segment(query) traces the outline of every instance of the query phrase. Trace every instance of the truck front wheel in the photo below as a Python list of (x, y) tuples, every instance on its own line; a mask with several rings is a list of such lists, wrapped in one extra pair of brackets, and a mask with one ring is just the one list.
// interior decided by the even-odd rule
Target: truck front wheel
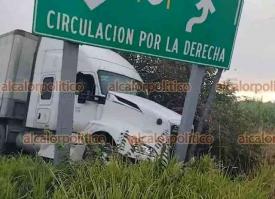
[(5, 152), (6, 146), (5, 148), (6, 144), (6, 135), (5, 126), (1, 124), (0, 125), (0, 154), (3, 154)]
[[(91, 136), (94, 137), (96, 141), (97, 139), (96, 143), (89, 145), (87, 145), (84, 153), (83, 158), (85, 160), (94, 160), (99, 158), (100, 159), (104, 161), (102, 162), (108, 162), (115, 151), (116, 145), (116, 144), (112, 137), (107, 133), (103, 132), (98, 132), (100, 133), (95, 133)], [(105, 138), (99, 144), (98, 140), (99, 142), (98, 138)]]

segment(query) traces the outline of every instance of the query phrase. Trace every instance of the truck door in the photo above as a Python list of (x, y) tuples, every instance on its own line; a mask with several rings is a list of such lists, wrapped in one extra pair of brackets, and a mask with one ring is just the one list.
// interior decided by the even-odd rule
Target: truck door
[(35, 117), (36, 122), (40, 128), (48, 128), (52, 112), (51, 111), (51, 106), (53, 99), (54, 94), (53, 89), (53, 85), (55, 80), (55, 76), (53, 75), (46, 75), (42, 77), (42, 79), (41, 92), (38, 105), (37, 104), (36, 115), (36, 119)]
[(76, 92), (75, 104), (74, 121), (74, 131), (79, 132), (83, 131), (90, 121), (97, 120), (98, 118), (98, 110), (99, 104), (95, 102), (86, 100), (88, 95), (92, 96), (97, 94), (98, 92), (98, 84), (96, 84), (96, 78), (95, 74), (91, 73), (78, 72), (77, 77), (77, 84), (81, 84), (83, 86), (82, 87), (81, 91)]

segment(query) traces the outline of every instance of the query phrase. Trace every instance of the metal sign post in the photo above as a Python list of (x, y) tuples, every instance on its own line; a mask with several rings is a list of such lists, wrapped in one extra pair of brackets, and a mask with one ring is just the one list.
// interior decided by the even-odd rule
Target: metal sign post
[[(211, 86), (210, 91), (206, 104), (205, 104), (202, 116), (200, 119), (196, 132), (198, 134), (204, 133), (203, 132), (203, 130), (204, 126), (208, 119), (209, 115), (211, 111), (212, 105), (213, 104), (216, 97), (216, 91), (218, 82), (219, 83), (223, 70), (221, 69), (220, 68), (214, 78), (213, 84)], [(194, 154), (196, 149), (197, 144), (193, 144), (188, 151), (187, 161), (188, 160), (190, 160)]]
[[(73, 118), (75, 98), (75, 91), (60, 91), (58, 110), (57, 126), (56, 133), (57, 136), (71, 136), (73, 129)], [(64, 41), (63, 56), (62, 62), (61, 77), (61, 82), (67, 81), (70, 83), (76, 83), (77, 65), (78, 61), (79, 45), (71, 42)], [(61, 144), (55, 146), (54, 163), (57, 165), (61, 163), (65, 162), (69, 159), (70, 153), (70, 144)]]
[[(205, 69), (204, 67), (200, 67), (197, 65), (193, 65), (189, 82), (191, 89), (187, 94), (185, 100), (181, 122), (179, 129), (178, 139), (181, 136), (186, 137), (183, 135), (187, 134), (191, 134), (194, 119), (198, 102), (201, 90), (201, 87), (205, 73)], [(188, 143), (183, 143), (177, 142), (176, 147), (175, 155), (176, 157), (179, 161), (184, 162), (186, 158), (187, 154), (188, 147)]]
[(210, 92), (206, 103), (205, 105), (203, 114), (201, 118), (197, 129), (197, 133), (202, 133), (203, 129), (203, 127), (205, 123), (208, 119), (209, 114), (211, 110), (212, 105), (216, 97), (216, 91), (218, 82), (219, 83), (223, 70), (221, 69), (219, 69), (216, 75), (215, 75), (213, 84), (211, 86)]

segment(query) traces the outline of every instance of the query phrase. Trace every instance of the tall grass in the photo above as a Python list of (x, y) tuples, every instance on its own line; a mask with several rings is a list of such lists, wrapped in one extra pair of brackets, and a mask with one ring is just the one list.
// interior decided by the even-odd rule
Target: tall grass
[(138, 198), (228, 198), (268, 198), (272, 192), (274, 183), (274, 170), (268, 167), (261, 168), (258, 173), (254, 173), (246, 177), (239, 177), (232, 179), (217, 169), (213, 161), (208, 157), (206, 157), (183, 167), (175, 161), (171, 161), (165, 169), (157, 162), (142, 162), (138, 164), (131, 164), (123, 162), (119, 160), (112, 160), (109, 164), (105, 165), (98, 161), (63, 166), (58, 168), (51, 165), (38, 158), (22, 157), (15, 158), (5, 157), (0, 159), (0, 198), (8, 199), (19, 198), (53, 198), (57, 199), (68, 198), (77, 198), (82, 199), (89, 198), (129, 198), (133, 199)]
[(46, 198), (51, 194), (50, 192), (53, 180), (53, 176), (48, 172), (55, 169), (51, 165), (47, 164), (40, 159), (34, 159), (27, 157), (21, 157), (18, 158), (14, 157), (0, 157), (0, 198), (6, 199), (13, 198), (35, 198), (39, 199)]

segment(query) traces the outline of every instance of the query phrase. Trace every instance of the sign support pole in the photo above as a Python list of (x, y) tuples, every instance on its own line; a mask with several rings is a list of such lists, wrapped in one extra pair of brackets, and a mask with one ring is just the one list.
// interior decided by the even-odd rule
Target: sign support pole
[[(58, 114), (57, 121), (56, 136), (71, 136), (73, 129), (73, 119), (74, 111), (75, 95), (75, 91), (70, 91), (72, 90), (67, 91), (61, 90), (59, 97)], [(63, 55), (62, 62), (61, 76), (60, 83), (62, 84), (66, 82), (70, 84), (76, 84), (77, 65), (78, 61), (79, 45), (77, 44), (66, 41), (64, 41)], [(70, 152), (70, 144), (68, 143), (64, 144), (64, 146), (62, 142), (62, 145), (58, 144), (55, 147), (54, 162), (55, 166), (61, 164), (69, 160)]]
[[(192, 68), (191, 75), (189, 80), (189, 84), (191, 88), (191, 89), (187, 94), (185, 100), (184, 105), (181, 122), (179, 129), (178, 139), (182, 136), (185, 138), (188, 137), (185, 135), (190, 135), (192, 130), (194, 120), (197, 107), (201, 90), (201, 86), (205, 75), (205, 70), (207, 70), (203, 67), (199, 67), (198, 65), (193, 65)], [(179, 143), (180, 138), (177, 141), (175, 155), (177, 159), (181, 162), (184, 162), (186, 159), (188, 147), (188, 143)], [(183, 140), (188, 142), (190, 140)]]
[[(211, 111), (212, 106), (216, 97), (216, 92), (217, 86), (221, 78), (223, 71), (223, 69), (218, 69), (218, 71), (214, 78), (213, 84), (211, 86), (209, 95), (203, 111), (203, 114), (200, 120), (197, 128), (196, 133), (199, 134), (203, 133), (203, 130), (204, 126), (208, 119), (209, 115)], [(191, 146), (188, 153), (188, 161), (194, 155), (196, 148), (197, 145), (195, 144), (193, 145), (191, 145)]]
[(212, 105), (216, 97), (216, 92), (217, 86), (221, 78), (221, 77), (223, 70), (224, 69), (218, 69), (218, 71), (214, 78), (214, 81), (211, 87), (211, 89), (205, 106), (203, 114), (198, 126), (197, 133), (202, 133), (203, 129), (203, 127), (205, 123), (208, 119), (209, 114), (211, 110)]

